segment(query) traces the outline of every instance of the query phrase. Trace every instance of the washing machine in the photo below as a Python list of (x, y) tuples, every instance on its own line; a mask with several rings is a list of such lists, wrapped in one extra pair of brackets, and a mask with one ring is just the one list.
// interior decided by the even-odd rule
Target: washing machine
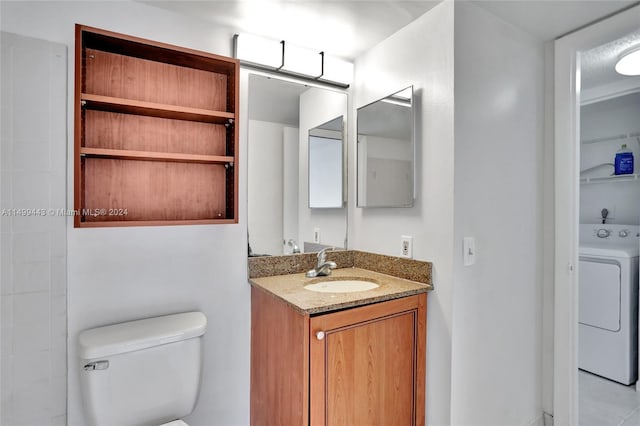
[(639, 239), (640, 226), (620, 225), (580, 224), (579, 266), (579, 368), (626, 385), (636, 382), (638, 377), (638, 293), (639, 277), (638, 273)]

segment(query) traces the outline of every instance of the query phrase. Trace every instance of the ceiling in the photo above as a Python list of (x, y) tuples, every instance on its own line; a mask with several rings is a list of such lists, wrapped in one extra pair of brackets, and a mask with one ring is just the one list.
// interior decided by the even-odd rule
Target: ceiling
[(621, 54), (633, 47), (640, 45), (640, 28), (637, 30), (621, 38), (581, 53), (581, 75), (582, 89), (587, 89), (627, 80), (637, 80), (637, 86), (640, 87), (640, 77), (635, 77), (623, 76), (616, 73), (614, 68), (617, 61)]
[[(306, 47), (323, 50), (336, 56), (353, 59), (437, 5), (441, 0), (386, 1), (380, 0), (367, 1), (363, 0), (340, 1), (332, 0), (216, 0), (202, 1), (180, 0), (141, 0), (143, 3), (212, 22), (232, 29), (237, 32), (245, 32), (277, 39), (283, 39)], [(461, 1), (471, 1), (502, 19), (542, 40), (550, 40), (628, 7), (639, 1), (605, 0), (456, 0)]]
[(507, 22), (516, 26), (542, 40), (552, 40), (617, 12), (639, 2), (638, 1), (606, 0), (471, 0), (476, 4)]
[(142, 3), (209, 21), (218, 25), (230, 27), (236, 32), (240, 33), (244, 32), (275, 39), (279, 39), (308, 48), (321, 50), (338, 57), (352, 60), (367, 50), (414, 20), (439, 3), (441, 0), (431, 1), (418, 0), (408, 1), (380, 1), (292, 0), (238, 0), (234, 1), (224, 0), (202, 1), (178, 0), (147, 0)]

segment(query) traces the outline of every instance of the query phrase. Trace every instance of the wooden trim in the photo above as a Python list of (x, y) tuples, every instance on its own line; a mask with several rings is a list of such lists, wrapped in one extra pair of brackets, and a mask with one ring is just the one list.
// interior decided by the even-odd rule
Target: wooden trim
[(215, 219), (193, 220), (169, 220), (147, 221), (115, 221), (93, 222), (80, 222), (80, 216), (76, 216), (80, 228), (118, 227), (139, 226), (162, 226), (185, 225), (200, 225), (223, 224), (232, 224), (237, 223), (237, 220), (231, 219)]
[(239, 140), (240, 124), (239, 118), (240, 114), (240, 95), (239, 91), (240, 73), (240, 68), (239, 65), (235, 68), (235, 77), (229, 79), (228, 83), (234, 89), (232, 89), (235, 93), (235, 99), (232, 111), (233, 111), (236, 117), (234, 124), (234, 150), (233, 155), (236, 160), (234, 166), (234, 176), (233, 189), (232, 191), (234, 199), (233, 203), (234, 207), (233, 216), (237, 224), (239, 217), (239, 169), (238, 165), (240, 164)]
[(230, 119), (235, 119), (235, 113), (220, 111), (212, 111), (204, 109), (162, 104), (151, 102), (119, 98), (107, 96), (81, 93), (81, 101), (86, 102), (85, 107), (87, 108), (111, 112), (152, 116), (155, 117), (220, 124), (224, 124), (228, 123)]
[[(82, 133), (82, 125), (81, 108), (79, 108), (82, 89), (82, 62), (83, 50), (81, 33), (82, 29), (81, 25), (75, 24), (75, 57), (74, 70), (75, 74), (74, 97), (74, 157), (73, 161), (74, 167), (74, 209), (79, 210), (82, 205), (81, 193), (82, 183), (81, 162), (79, 152), (80, 152)], [(80, 218), (77, 214), (74, 218), (74, 226), (77, 227), (80, 225)]]
[(234, 163), (234, 157), (230, 156), (219, 156), (192, 154), (170, 153), (161, 152), (141, 151), (80, 147), (80, 151), (81, 155), (85, 155), (89, 157), (94, 157), (116, 159), (143, 160), (156, 161), (163, 161), (193, 163), (215, 164)]
[(417, 353), (416, 360), (416, 367), (415, 402), (415, 426), (424, 426), (426, 423), (426, 353), (427, 331), (427, 292), (416, 296), (418, 300), (416, 336)]
[(310, 327), (310, 333), (315, 337), (310, 337), (309, 349), (310, 357), (321, 352), (323, 360), (310, 359), (309, 371), (309, 391), (310, 395), (309, 414), (309, 420), (310, 426), (321, 426), (326, 425), (326, 394), (325, 390), (326, 378), (326, 373), (325, 368), (327, 356), (327, 352), (325, 342), (315, 338), (316, 333), (321, 330), (317, 328), (315, 322), (318, 317), (314, 317), (311, 322)]
[(355, 323), (359, 323), (371, 320), (373, 318), (378, 318), (406, 311), (414, 310), (419, 308), (419, 295), (415, 295), (359, 307), (336, 312), (324, 315), (320, 315), (313, 317), (314, 329), (310, 331), (314, 333), (318, 331), (334, 329), (349, 326)]
[(301, 314), (262, 290), (252, 287), (251, 292), (252, 313), (251, 318), (251, 352), (250, 425), (255, 426), (287, 425), (304, 426), (308, 425), (308, 409), (309, 391), (308, 387), (309, 355), (309, 316)]

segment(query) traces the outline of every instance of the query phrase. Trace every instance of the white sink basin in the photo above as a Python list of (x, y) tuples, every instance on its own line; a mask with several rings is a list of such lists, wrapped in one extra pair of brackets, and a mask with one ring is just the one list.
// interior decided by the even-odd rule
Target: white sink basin
[(336, 277), (323, 280), (304, 286), (305, 289), (316, 292), (327, 293), (346, 293), (366, 291), (374, 289), (379, 287), (379, 284), (372, 281), (356, 278), (338, 278)]

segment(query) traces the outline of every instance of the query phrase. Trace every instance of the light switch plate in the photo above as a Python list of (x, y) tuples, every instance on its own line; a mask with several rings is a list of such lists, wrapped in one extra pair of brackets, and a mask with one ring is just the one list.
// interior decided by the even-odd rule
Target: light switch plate
[(463, 260), (464, 266), (470, 266), (475, 264), (476, 257), (475, 238), (473, 237), (463, 237)]

